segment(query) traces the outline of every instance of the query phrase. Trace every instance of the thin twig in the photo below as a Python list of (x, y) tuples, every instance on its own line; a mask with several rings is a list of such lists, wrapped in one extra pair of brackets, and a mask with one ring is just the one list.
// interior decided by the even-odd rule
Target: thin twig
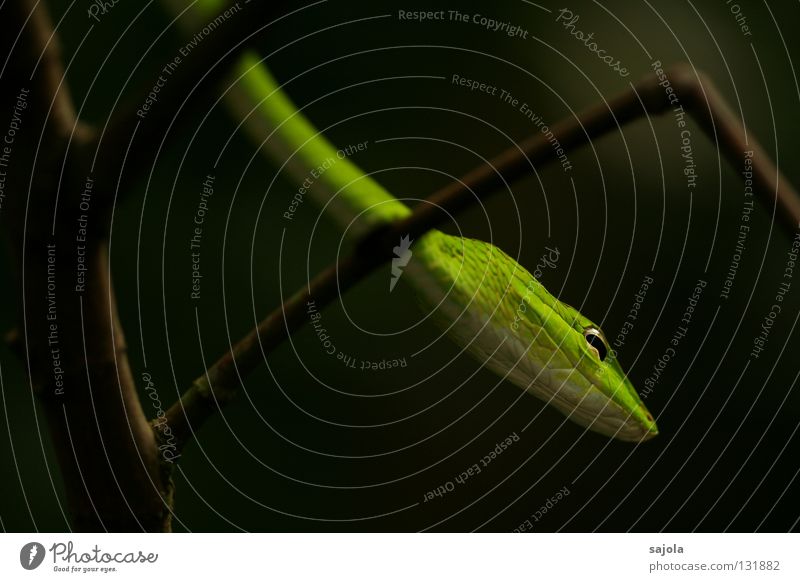
[[(167, 420), (182, 446), (204, 420), (233, 398), (245, 376), (252, 372), (275, 347), (306, 322), (307, 303), (313, 300), (317, 309), (322, 309), (391, 258), (391, 249), (400, 237), (408, 235), (415, 239), (509, 183), (526, 175), (535, 167), (557, 158), (548, 136), (539, 133), (502, 153), (431, 195), (426, 203), (417, 205), (409, 217), (377, 229), (364, 237), (352, 254), (319, 274), (309, 284), (296, 292), (201, 376), (167, 412)], [(671, 69), (668, 74), (688, 113), (696, 117), (705, 131), (713, 138), (716, 127), (720, 147), (731, 164), (740, 164), (744, 150), (754, 150), (754, 190), (768, 208), (777, 200), (777, 211), (787, 232), (793, 232), (800, 222), (800, 198), (753, 138), (747, 145), (742, 127), (711, 83), (683, 64)], [(671, 105), (655, 75), (648, 75), (633, 88), (602, 104), (587, 109), (574, 118), (565, 120), (551, 127), (554, 137), (566, 151), (588, 142), (642, 116), (644, 112), (659, 114), (669, 111)]]
[[(777, 202), (777, 213), (787, 233), (793, 236), (800, 223), (800, 197), (790, 184), (781, 174), (755, 139), (746, 140), (742, 126), (708, 78), (700, 75), (687, 65), (681, 64), (671, 68), (667, 74), (686, 111), (696, 120), (711, 139), (716, 141), (729, 163), (737, 168), (741, 165), (745, 150), (753, 151), (754, 192), (769, 211)], [(464, 209), (502, 186), (528, 174), (533, 166), (554, 160), (555, 154), (551, 144), (542, 134), (537, 134), (475, 169), (458, 181), (453, 182), (434, 194), (410, 216), (392, 227), (391, 238), (408, 232), (414, 239), (448, 220), (448, 216)], [(601, 103), (585, 110), (574, 118), (567, 119), (551, 126), (552, 133), (566, 152), (642, 117), (642, 103), (648, 113), (661, 114), (671, 111), (672, 106), (654, 74), (649, 75), (630, 89), (609, 100), (608, 105)]]

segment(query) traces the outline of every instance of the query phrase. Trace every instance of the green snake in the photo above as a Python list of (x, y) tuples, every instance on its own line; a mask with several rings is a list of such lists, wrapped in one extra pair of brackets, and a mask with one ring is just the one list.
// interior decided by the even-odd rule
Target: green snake
[[(571, 420), (598, 433), (626, 441), (643, 441), (658, 434), (657, 425), (623, 370), (599, 327), (572, 307), (552, 296), (528, 271), (500, 249), (489, 243), (432, 230), (415, 241), (399, 241), (391, 281), (394, 286), (404, 262), (403, 282), (410, 283), (446, 324), (447, 334), (486, 367), (562, 412)], [(297, 109), (256, 53), (246, 52), (238, 59), (226, 90), (226, 103), (273, 163), (282, 164), (300, 185), (324, 160), (335, 160), (307, 190), (311, 197), (324, 206), (342, 230), (351, 226), (356, 215), (368, 228), (409, 216), (412, 210), (354, 164), (350, 157), (337, 155), (338, 150)], [(224, 0), (198, 0), (178, 21), (189, 32), (203, 27), (226, 7)], [(191, 0), (165, 0), (176, 15), (186, 9)]]

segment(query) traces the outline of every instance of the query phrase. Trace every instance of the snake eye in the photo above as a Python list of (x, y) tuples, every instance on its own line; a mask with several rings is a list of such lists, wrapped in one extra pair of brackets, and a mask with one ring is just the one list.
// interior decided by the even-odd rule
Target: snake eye
[(602, 334), (598, 329), (592, 328), (587, 328), (584, 332), (584, 337), (589, 345), (596, 353), (600, 361), (604, 361), (608, 353), (608, 349)]

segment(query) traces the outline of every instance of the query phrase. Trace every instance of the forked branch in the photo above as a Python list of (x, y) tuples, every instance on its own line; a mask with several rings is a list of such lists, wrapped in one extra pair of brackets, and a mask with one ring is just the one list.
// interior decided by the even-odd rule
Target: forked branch
[[(14, 273), (13, 287), (20, 311), (16, 347), (45, 416), (61, 470), (72, 527), (81, 530), (163, 531), (170, 523), (166, 483), (163, 478), (154, 436), (141, 407), (128, 361), (111, 281), (104, 228), (96, 216), (86, 220), (86, 234), (79, 248), (76, 244), (76, 220), (86, 181), (83, 151), (88, 134), (75, 116), (58, 50), (58, 40), (43, 2), (32, 0), (12, 0), (0, 5), (0, 54), (8, 55), (2, 72), (3, 90), (0, 100), (4, 113), (14, 111), (16, 127), (13, 143), (5, 142), (6, 202), (2, 209), (3, 231), (8, 237)], [(79, 256), (92, 278), (83, 285), (77, 285), (75, 268)]]

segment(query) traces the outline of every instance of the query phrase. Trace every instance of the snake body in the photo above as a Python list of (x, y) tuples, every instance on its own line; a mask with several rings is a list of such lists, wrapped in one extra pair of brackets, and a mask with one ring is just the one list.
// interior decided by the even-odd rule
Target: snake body
[[(400, 240), (400, 257), (409, 263), (401, 275), (437, 313), (449, 336), (489, 369), (561, 411), (566, 417), (593, 431), (625, 441), (642, 441), (659, 434), (654, 420), (623, 371), (598, 326), (570, 306), (550, 294), (537, 279), (511, 257), (490, 243), (433, 230), (413, 242), (409, 253)], [(262, 151), (301, 184), (324, 160), (334, 160), (308, 191), (342, 229), (373, 227), (408, 216), (412, 210), (338, 151), (295, 106), (257, 54), (249, 51), (240, 57), (226, 86), (226, 102)], [(220, 10), (220, 0), (199, 0), (180, 20), (189, 29), (201, 25)], [(188, 0), (166, 0), (176, 14), (187, 8)]]

